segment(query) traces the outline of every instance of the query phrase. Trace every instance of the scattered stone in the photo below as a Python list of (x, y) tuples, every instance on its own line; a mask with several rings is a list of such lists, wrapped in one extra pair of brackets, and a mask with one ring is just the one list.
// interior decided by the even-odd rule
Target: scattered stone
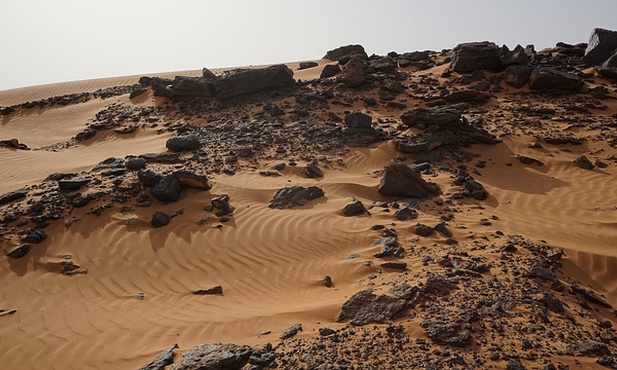
[(354, 197), (352, 203), (349, 204), (344, 207), (342, 211), (344, 216), (354, 216), (366, 214), (370, 214), (369, 212), (361, 201), (355, 198)]
[(417, 212), (413, 209), (410, 208), (406, 206), (399, 209), (395, 212), (394, 217), (398, 220), (399, 220), (403, 221), (417, 218), (418, 216)]
[(222, 286), (218, 285), (220, 286), (215, 286), (211, 288), (205, 289), (199, 289), (193, 292), (194, 295), (223, 295), (223, 290)]
[(606, 344), (592, 341), (589, 342), (585, 342), (578, 344), (576, 351), (578, 355), (585, 356), (595, 357), (599, 357), (604, 356), (612, 354)]
[(208, 181), (207, 177), (203, 175), (199, 175), (189, 171), (185, 170), (181, 170), (173, 173), (173, 177), (177, 180), (182, 188), (189, 188), (201, 190), (210, 190), (212, 186)]
[(360, 326), (372, 323), (380, 323), (402, 316), (406, 313), (407, 307), (406, 301), (402, 299), (385, 295), (376, 295), (369, 290), (365, 290), (357, 293), (344, 303), (338, 316), (337, 321), (344, 321), (349, 320), (352, 325)]
[(178, 348), (178, 344), (174, 344), (174, 345), (167, 347), (163, 351), (159, 353), (155, 359), (149, 363), (139, 368), (139, 370), (164, 370), (166, 366), (172, 364), (174, 359), (174, 349)]
[(321, 169), (319, 168), (318, 163), (316, 160), (311, 160), (303, 170), (303, 174), (309, 178), (318, 178), (323, 177), (323, 173)]
[(597, 304), (606, 308), (612, 308), (612, 306), (605, 300), (597, 294), (591, 290), (583, 288), (575, 284), (573, 284), (569, 287), (575, 292), (582, 295), (587, 301)]
[(319, 65), (317, 62), (311, 61), (306, 61), (304, 62), (300, 62), (299, 65), (299, 70), (311, 68), (316, 67)]
[(213, 344), (199, 344), (190, 350), (184, 353), (182, 359), (171, 367), (171, 370), (202, 370), (209, 369), (213, 370), (234, 369), (241, 369), (247, 364), (253, 351), (251, 347), (245, 345), (241, 346), (233, 344), (227, 344), (215, 343)]
[(181, 195), (181, 184), (178, 180), (176, 176), (172, 175), (163, 176), (152, 188), (151, 192), (154, 197), (160, 201), (165, 202), (175, 202), (179, 200)]
[(302, 325), (299, 323), (297, 323), (286, 329), (279, 337), (282, 340), (288, 339), (295, 336), (298, 332), (303, 331)]
[(165, 226), (170, 223), (170, 217), (165, 213), (160, 211), (156, 211), (152, 216), (150, 223), (155, 228), (159, 228)]
[(446, 224), (445, 222), (441, 222), (432, 228), (436, 231), (440, 233), (446, 237), (449, 238), (453, 237), (453, 233), (448, 229)]
[(212, 198), (211, 203), (212, 207), (218, 209), (217, 216), (222, 216), (227, 215), (233, 213), (234, 209), (230, 204), (229, 201), (229, 195), (225, 194), (221, 194), (223, 195), (216, 196)]
[(179, 136), (173, 137), (166, 141), (166, 146), (170, 151), (175, 152), (180, 152), (199, 149), (200, 145), (199, 139), (194, 135), (188, 134), (190, 135)]
[(402, 161), (392, 160), (384, 169), (383, 176), (379, 184), (378, 191), (381, 195), (406, 198), (423, 198), (430, 194), (438, 194), (438, 190), (432, 185), (423, 180), (418, 173), (414, 171)]
[(544, 292), (542, 295), (541, 301), (545, 304), (548, 309), (556, 313), (563, 313), (564, 309), (563, 304), (559, 298), (558, 298), (553, 294), (549, 292)]
[(506, 68), (504, 77), (504, 81), (509, 85), (518, 88), (522, 87), (529, 79), (531, 75), (532, 69), (525, 65), (514, 65)]
[(28, 193), (28, 191), (24, 189), (14, 191), (10, 192), (0, 195), (0, 205), (3, 205), (25, 198)]
[(407, 264), (406, 262), (398, 261), (389, 261), (391, 262), (386, 262), (381, 264), (382, 269), (383, 268), (387, 268), (401, 270), (406, 270), (407, 268)]
[(334, 286), (334, 284), (331, 277), (328, 274), (324, 279), (324, 283), (326, 287), (330, 288)]
[(322, 189), (315, 186), (312, 186), (307, 188), (300, 186), (292, 186), (290, 187), (286, 187), (278, 190), (273, 197), (268, 206), (272, 208), (282, 209), (291, 208), (295, 206), (302, 206), (308, 203), (309, 201), (317, 199), (325, 195)]
[(415, 226), (414, 230), (416, 234), (423, 237), (427, 237), (432, 235), (434, 234), (434, 230), (433, 228), (429, 226), (424, 224), (419, 223)]
[(28, 233), (25, 237), (21, 238), (23, 243), (38, 244), (45, 240), (47, 238), (47, 234), (42, 230), (38, 229), (33, 229), (32, 231)]
[(586, 156), (582, 155), (583, 156), (578, 157), (574, 162), (578, 167), (587, 170), (592, 170), (596, 167), (595, 166)]
[(470, 330), (463, 328), (459, 323), (448, 323), (429, 321), (423, 321), (421, 326), (430, 338), (438, 344), (445, 345), (451, 345), (457, 347), (466, 347), (470, 345), (472, 341), (472, 336)]

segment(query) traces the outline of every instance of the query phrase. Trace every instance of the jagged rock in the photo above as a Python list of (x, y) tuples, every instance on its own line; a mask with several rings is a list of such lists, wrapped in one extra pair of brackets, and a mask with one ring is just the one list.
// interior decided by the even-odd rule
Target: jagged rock
[(190, 134), (189, 135), (179, 136), (173, 137), (166, 141), (166, 146), (170, 151), (175, 152), (180, 152), (199, 149), (200, 143), (198, 137), (194, 135)]
[(392, 160), (384, 169), (383, 175), (378, 188), (378, 192), (383, 195), (387, 196), (409, 198), (422, 198), (430, 194), (438, 194), (438, 190), (433, 186), (422, 179), (420, 175), (414, 171), (402, 161)]
[(161, 178), (151, 189), (152, 195), (159, 200), (165, 202), (174, 202), (179, 200), (181, 193), (181, 184), (178, 180), (175, 175), (166, 175)]
[(230, 204), (229, 201), (229, 195), (225, 194), (221, 194), (223, 195), (216, 196), (212, 198), (211, 203), (212, 207), (218, 209), (217, 214), (217, 216), (221, 216), (226, 215), (233, 213), (234, 209)]
[(617, 50), (615, 53), (602, 64), (602, 67), (607, 68), (617, 69)]
[(165, 226), (170, 223), (170, 217), (165, 213), (160, 211), (156, 211), (152, 216), (151, 221), (150, 220), (151, 224), (154, 228), (159, 228)]
[(284, 340), (292, 337), (296, 335), (298, 332), (303, 331), (302, 325), (299, 323), (297, 323), (286, 329), (279, 337), (282, 340)]
[(612, 308), (612, 306), (605, 300), (597, 294), (591, 290), (583, 288), (575, 284), (573, 284), (569, 287), (575, 292), (582, 295), (587, 301), (600, 305), (607, 308)]
[(321, 80), (322, 79), (326, 79), (338, 75), (341, 71), (340, 67), (337, 65), (326, 65), (323, 69), (320, 75)]
[(180, 153), (168, 152), (166, 153), (146, 153), (139, 156), (139, 158), (145, 159), (144, 160), (149, 163), (151, 162), (158, 163), (165, 163), (169, 164), (174, 163), (180, 163)]
[(75, 136), (75, 140), (79, 142), (81, 142), (91, 138), (95, 136), (97, 132), (96, 130), (88, 128), (80, 132)]
[(307, 188), (300, 186), (294, 186), (290, 187), (286, 187), (278, 190), (273, 197), (268, 206), (272, 208), (282, 209), (291, 208), (295, 206), (300, 206), (304, 205), (310, 201), (324, 196), (323, 190), (315, 186), (312, 186)]
[(139, 368), (139, 370), (164, 370), (166, 366), (172, 364), (174, 359), (174, 349), (178, 348), (177, 344), (168, 347), (158, 354), (156, 358), (152, 361), (145, 365)]
[(356, 55), (361, 57), (364, 59), (368, 59), (368, 56), (363, 47), (363, 46), (357, 44), (342, 46), (332, 50), (329, 50), (322, 59), (334, 60), (338, 61), (343, 58), (352, 55)]
[(196, 174), (192, 172), (185, 170), (180, 170), (173, 173), (173, 175), (177, 180), (180, 184), (182, 188), (189, 188), (201, 190), (210, 190), (212, 186), (209, 182), (206, 176)]
[(596, 167), (595, 166), (586, 156), (582, 155), (575, 160), (574, 163), (580, 168), (588, 170), (592, 170)]
[(606, 344), (592, 341), (589, 342), (585, 342), (578, 344), (576, 350), (577, 354), (583, 356), (598, 357), (612, 354)]
[(448, 323), (428, 321), (423, 321), (421, 325), (426, 333), (432, 340), (441, 345), (451, 345), (457, 347), (466, 347), (470, 345), (472, 341), (472, 336), (470, 330), (463, 328), (459, 323)]
[(371, 116), (358, 111), (355, 111), (350, 113), (346, 114), (345, 119), (345, 123), (349, 128), (356, 129), (371, 129), (372, 127), (371, 122), (372, 124), (372, 118)]
[(293, 78), (293, 73), (285, 64), (271, 66), (266, 68), (245, 70), (231, 75), (227, 77), (217, 79), (215, 83), (216, 97), (220, 99), (225, 99), (261, 91), (295, 86), (295, 81)]
[(126, 167), (131, 170), (139, 170), (143, 169), (146, 165), (146, 161), (142, 158), (129, 158), (126, 163)]
[(211, 288), (205, 289), (199, 289), (193, 292), (194, 295), (221, 295), (223, 294), (223, 290), (222, 286), (218, 285)]
[(388, 268), (402, 270), (406, 270), (407, 268), (407, 263), (402, 261), (389, 261), (391, 262), (386, 262), (381, 264), (381, 267), (384, 268)]
[(147, 89), (143, 88), (139, 88), (132, 91), (129, 96), (129, 99), (132, 100), (142, 95), (148, 91)]
[(19, 142), (18, 139), (11, 139), (7, 140), (1, 140), (0, 143), (0, 147), (6, 147), (14, 149), (25, 150), (29, 150), (28, 146), (24, 144)]
[(402, 207), (395, 212), (394, 217), (398, 220), (404, 221), (405, 220), (414, 219), (418, 217), (418, 215), (416, 211), (415, 210), (408, 207)]
[(494, 70), (502, 68), (502, 63), (500, 57), (500, 50), (498, 46), (491, 42), (483, 41), (485, 42), (475, 42), (458, 44), (453, 50), (451, 60), (451, 66), (452, 70), (462, 73), (471, 72), (484, 69)]
[(431, 275), (426, 281), (421, 291), (424, 295), (425, 294), (440, 296), (445, 296), (449, 294), (453, 290), (457, 288), (456, 284), (441, 276), (437, 275)]
[(531, 90), (578, 90), (582, 84), (582, 80), (578, 77), (574, 75), (549, 68), (537, 68), (532, 71), (529, 80), (529, 86)]
[(0, 205), (4, 205), (15, 201), (21, 199), (25, 198), (28, 193), (29, 192), (25, 189), (21, 189), (17, 190), (0, 195)]
[(433, 235), (434, 231), (434, 229), (433, 228), (429, 226), (424, 224), (418, 223), (415, 227), (414, 232), (418, 235), (423, 237), (427, 237)]
[(595, 69), (599, 76), (600, 76), (607, 79), (613, 80), (617, 80), (617, 68), (596, 67)]
[(402, 113), (400, 117), (403, 124), (412, 127), (422, 123), (424, 126), (434, 125), (442, 126), (459, 123), (464, 109), (464, 105), (454, 105), (443, 107), (410, 109)]
[(354, 216), (361, 215), (366, 214), (364, 213), (370, 214), (369, 212), (361, 201), (357, 199), (353, 198), (353, 199), (352, 203), (348, 204), (344, 207), (342, 211), (344, 216)]
[(172, 366), (171, 370), (221, 370), (242, 369), (248, 362), (251, 356), (253, 349), (247, 345), (241, 346), (233, 344), (227, 344), (215, 343), (213, 344), (199, 344), (190, 350), (184, 353), (182, 359), (177, 363)]
[(520, 88), (529, 80), (532, 70), (531, 68), (525, 65), (513, 65), (507, 67), (505, 71), (504, 80), (507, 84), (516, 88)]
[(509, 360), (506, 366), (506, 370), (523, 370), (527, 369), (525, 367), (520, 361), (516, 360)]
[(534, 265), (526, 274), (527, 277), (535, 277), (544, 279), (553, 283), (559, 283), (559, 279), (558, 278), (554, 272), (540, 265)]
[(213, 80), (211, 78), (197, 77), (176, 76), (171, 86), (173, 90), (174, 95), (179, 96), (213, 97), (215, 94), (215, 89)]
[(589, 66), (598, 66), (605, 62), (617, 49), (617, 32), (599, 28), (593, 29), (582, 60)]
[(484, 186), (471, 177), (470, 179), (466, 181), (465, 185), (465, 189), (469, 191), (471, 196), (475, 199), (480, 200), (485, 200), (487, 199), (489, 195), (488, 191), (484, 188)]
[(205, 67), (203, 68), (202, 69), (202, 77), (207, 79), (214, 80), (218, 78), (212, 71)]
[(300, 62), (298, 68), (299, 70), (311, 68), (315, 67), (319, 65), (317, 62), (311, 61), (306, 61), (304, 62)]
[(16, 247), (10, 250), (9, 251), (6, 255), (11, 258), (16, 259), (22, 258), (27, 255), (27, 254), (30, 250), (30, 245), (28, 244), (23, 244), (21, 245)]
[(448, 238), (453, 237), (453, 233), (448, 229), (445, 222), (441, 222), (432, 228), (436, 231)]
[(67, 179), (63, 180), (59, 180), (58, 183), (59, 189), (68, 191), (75, 190), (79, 189), (87, 185), (91, 180), (89, 179)]
[(366, 68), (365, 63), (361, 58), (353, 57), (348, 63), (344, 65), (341, 78), (341, 81), (350, 87), (356, 87), (362, 85), (366, 80)]
[(152, 171), (148, 170), (140, 170), (137, 175), (140, 182), (144, 187), (151, 187), (155, 185), (161, 180), (162, 176)]
[(500, 51), (500, 57), (502, 64), (507, 66), (514, 65), (527, 65), (531, 61), (531, 57), (527, 54), (525, 49), (521, 45), (517, 45), (511, 52), (506, 45), (503, 45)]
[(376, 295), (369, 290), (364, 290), (355, 294), (344, 303), (338, 316), (337, 321), (342, 321), (351, 320), (350, 324), (360, 326), (372, 323), (382, 323), (387, 320), (391, 320), (395, 318), (401, 317), (406, 313), (407, 305), (406, 301), (402, 299), (385, 295)]
[(563, 313), (564, 309), (563, 304), (559, 298), (558, 298), (553, 294), (549, 292), (544, 292), (542, 295), (541, 302), (545, 304), (548, 309), (556, 313)]
[(311, 160), (303, 170), (303, 174), (309, 178), (319, 178), (324, 176), (322, 170), (319, 168), (318, 163), (316, 160)]

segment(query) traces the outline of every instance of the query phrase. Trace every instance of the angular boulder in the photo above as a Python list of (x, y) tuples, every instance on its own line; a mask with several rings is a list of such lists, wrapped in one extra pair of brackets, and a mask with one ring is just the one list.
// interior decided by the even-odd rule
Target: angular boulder
[(408, 308), (407, 303), (404, 299), (383, 295), (376, 295), (368, 289), (355, 294), (344, 303), (336, 320), (339, 322), (349, 320), (352, 325), (360, 326), (372, 323), (380, 323), (404, 316)]
[(422, 198), (430, 194), (438, 194), (439, 192), (436, 188), (427, 182), (417, 173), (402, 161), (393, 160), (384, 168), (384, 172), (378, 188), (379, 193), (386, 196), (408, 198)]
[(451, 69), (460, 73), (467, 73), (485, 69), (492, 70), (502, 69), (502, 62), (500, 58), (500, 48), (494, 43), (486, 41), (482, 42), (459, 43), (453, 50), (451, 60)]
[(593, 29), (582, 60), (589, 66), (597, 66), (601, 65), (617, 51), (617, 31), (614, 31), (598, 28)]
[(277, 191), (268, 205), (269, 208), (284, 209), (291, 208), (295, 206), (300, 206), (304, 205), (310, 201), (325, 196), (323, 190), (315, 186), (312, 186), (307, 188), (300, 186), (293, 186), (280, 189)]
[(14, 191), (10, 192), (0, 195), (0, 205), (4, 205), (12, 202), (17, 200), (25, 198), (28, 192), (28, 191), (24, 189)]
[(178, 180), (174, 175), (166, 175), (152, 187), (151, 191), (153, 196), (159, 200), (165, 202), (174, 202), (180, 200), (181, 190), (181, 184)]
[(349, 62), (344, 65), (341, 80), (344, 83), (349, 87), (356, 87), (362, 85), (366, 80), (366, 66), (364, 61), (361, 58), (355, 57), (348, 61)]
[(167, 140), (166, 145), (167, 149), (173, 152), (180, 152), (198, 149), (200, 146), (199, 138), (195, 135), (189, 134), (185, 135), (173, 137)]
[(293, 73), (285, 64), (271, 66), (266, 68), (245, 70), (226, 77), (217, 79), (215, 83), (216, 98), (225, 99), (261, 91), (294, 86), (296, 81), (293, 78)]
[(532, 70), (531, 68), (525, 65), (513, 65), (507, 67), (505, 71), (504, 80), (507, 84), (513, 87), (518, 88), (522, 87), (529, 79), (531, 74)]
[(326, 65), (323, 69), (320, 75), (320, 78), (325, 79), (332, 77), (340, 73), (341, 71), (340, 67), (337, 65)]
[(177, 179), (180, 184), (182, 188), (189, 188), (201, 190), (210, 190), (212, 186), (209, 182), (206, 176), (196, 174), (192, 172), (185, 170), (181, 170), (173, 173), (173, 176)]
[(241, 369), (247, 364), (254, 349), (246, 345), (241, 346), (232, 344), (213, 343), (215, 344), (199, 344), (190, 350), (184, 353), (182, 359), (171, 367), (171, 370), (208, 370)]
[(364, 59), (368, 59), (368, 56), (364, 49), (362, 45), (357, 44), (348, 45), (339, 47), (328, 51), (322, 59), (334, 60), (338, 61), (346, 56), (355, 55), (362, 57)]
[(347, 127), (354, 129), (368, 129), (372, 128), (371, 124), (372, 122), (372, 118), (371, 116), (358, 111), (356, 111), (346, 114), (344, 120)]
[(214, 81), (210, 78), (196, 77), (176, 76), (172, 85), (171, 86), (175, 95), (180, 96), (214, 97), (215, 93)]
[(421, 124), (426, 126), (435, 125), (442, 126), (459, 123), (464, 110), (464, 105), (452, 105), (450, 106), (427, 108), (419, 108), (407, 110), (401, 114), (400, 118), (403, 124), (412, 127)]
[(531, 90), (578, 90), (582, 84), (582, 80), (578, 77), (574, 75), (549, 68), (537, 68), (531, 72), (529, 80), (529, 86)]
[(428, 322), (423, 322), (421, 325), (429, 337), (438, 344), (445, 345), (451, 345), (457, 347), (466, 347), (470, 345), (472, 341), (472, 336), (470, 330), (462, 327), (460, 324), (456, 323)]
[(178, 348), (177, 344), (168, 347), (158, 354), (156, 358), (152, 361), (145, 365), (139, 368), (139, 370), (164, 370), (166, 366), (173, 363), (174, 355), (174, 349)]
[(527, 54), (527, 50), (520, 45), (517, 45), (512, 51), (505, 45), (503, 45), (500, 51), (500, 57), (502, 64), (507, 66), (516, 65), (527, 65), (531, 60), (531, 56)]

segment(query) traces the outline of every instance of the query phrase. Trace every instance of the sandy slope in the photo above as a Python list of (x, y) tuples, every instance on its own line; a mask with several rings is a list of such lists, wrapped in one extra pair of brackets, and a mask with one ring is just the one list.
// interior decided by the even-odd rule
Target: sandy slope
[[(286, 169), (282, 177), (261, 177), (256, 172), (215, 176), (211, 193), (190, 192), (178, 203), (156, 207), (170, 213), (182, 208), (185, 212), (172, 220), (168, 227), (153, 230), (148, 223), (152, 208), (139, 208), (133, 213), (111, 213), (95, 219), (78, 209), (73, 213), (78, 220), (69, 227), (57, 222), (46, 231), (50, 237), (25, 258), (18, 260), (0, 259), (0, 275), (4, 283), (0, 293), (0, 306), (19, 309), (17, 314), (0, 318), (0, 361), (3, 369), (40, 368), (41, 363), (50, 369), (133, 369), (147, 362), (162, 348), (176, 342), (184, 349), (201, 342), (227, 341), (257, 344), (275, 340), (277, 334), (293, 323), (303, 322), (307, 336), (322, 322), (337, 328), (334, 320), (343, 301), (358, 290), (358, 282), (377, 270), (362, 263), (372, 255), (374, 235), (366, 232), (375, 223), (391, 224), (392, 215), (376, 211), (370, 216), (344, 218), (340, 211), (353, 195), (368, 204), (381, 198), (377, 193), (378, 177), (370, 175), (399, 154), (390, 142), (371, 148), (353, 149), (345, 159), (345, 170), (327, 170), (322, 180), (306, 179), (293, 169)], [(525, 235), (567, 250), (566, 271), (604, 293), (612, 304), (617, 306), (617, 250), (613, 244), (617, 237), (617, 191), (614, 182), (617, 171), (614, 167), (589, 172), (570, 166), (577, 153), (546, 151), (540, 159), (546, 166), (521, 165), (513, 156), (530, 152), (524, 139), (508, 138), (501, 145), (471, 148), (490, 159), (480, 178), (492, 195), (481, 210), (475, 202), (466, 202), (456, 220), (455, 234), (462, 239), (471, 234), (490, 234), (478, 219), (498, 215), (494, 230)], [(111, 134), (57, 152), (44, 150), (14, 151), (2, 148), (0, 193), (42, 181), (49, 173), (86, 171), (107, 157), (163, 151), (168, 134), (140, 131), (127, 137)], [(16, 137), (34, 149), (70, 140), (102, 108), (114, 102), (129, 102), (126, 96), (57, 108), (35, 109), (2, 121), (1, 138)], [(136, 76), (26, 88), (0, 92), (0, 105), (135, 82)], [(289, 184), (322, 186), (327, 198), (298, 209), (279, 211), (266, 206), (274, 191)], [(212, 221), (199, 226), (195, 223), (207, 214), (202, 210), (213, 194), (229, 194), (236, 210), (232, 221), (219, 229)], [(70, 254), (75, 262), (88, 269), (88, 274), (68, 277), (57, 273), (63, 255)], [(225, 296), (194, 296), (191, 291), (222, 284)], [(407, 230), (417, 222), (435, 222), (436, 215), (422, 214), (420, 220), (397, 222), (398, 229)], [(448, 176), (441, 175), (433, 179), (447, 192), (452, 186)], [(331, 275), (336, 287), (330, 290), (322, 285), (324, 276)], [(297, 77), (311, 79), (317, 70), (300, 72)], [(360, 258), (346, 259), (351, 253), (360, 253)], [(273, 334), (258, 336), (262, 330), (271, 330)], [(142, 292), (143, 300), (135, 299)]]

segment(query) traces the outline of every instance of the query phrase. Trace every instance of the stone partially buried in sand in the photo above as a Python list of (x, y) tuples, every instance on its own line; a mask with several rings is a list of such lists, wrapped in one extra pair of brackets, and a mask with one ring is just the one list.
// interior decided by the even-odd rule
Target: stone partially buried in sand
[(245, 70), (231, 75), (227, 77), (217, 79), (215, 83), (216, 97), (220, 99), (225, 99), (256, 92), (261, 91), (294, 86), (296, 81), (293, 78), (293, 72), (285, 65), (281, 64), (266, 68)]
[(205, 370), (242, 369), (248, 362), (254, 349), (246, 345), (241, 346), (232, 344), (213, 343), (215, 344), (199, 344), (190, 350), (184, 353), (182, 358), (179, 362), (172, 366), (171, 370)]
[(407, 302), (402, 299), (385, 295), (376, 295), (368, 289), (357, 293), (344, 303), (338, 316), (337, 321), (344, 321), (349, 320), (352, 325), (362, 326), (371, 323), (382, 323), (405, 315), (407, 308)]
[(291, 208), (297, 206), (301, 206), (307, 204), (309, 201), (317, 199), (324, 196), (323, 190), (315, 186), (308, 187), (308, 188), (300, 186), (293, 186), (280, 189), (276, 192), (269, 204), (268, 207), (272, 208), (283, 209)]
[(381, 194), (386, 196), (406, 198), (423, 198), (430, 194), (439, 194), (438, 189), (421, 178), (419, 174), (414, 171), (402, 161), (394, 160), (389, 163), (384, 169), (383, 176), (379, 184), (378, 191)]

